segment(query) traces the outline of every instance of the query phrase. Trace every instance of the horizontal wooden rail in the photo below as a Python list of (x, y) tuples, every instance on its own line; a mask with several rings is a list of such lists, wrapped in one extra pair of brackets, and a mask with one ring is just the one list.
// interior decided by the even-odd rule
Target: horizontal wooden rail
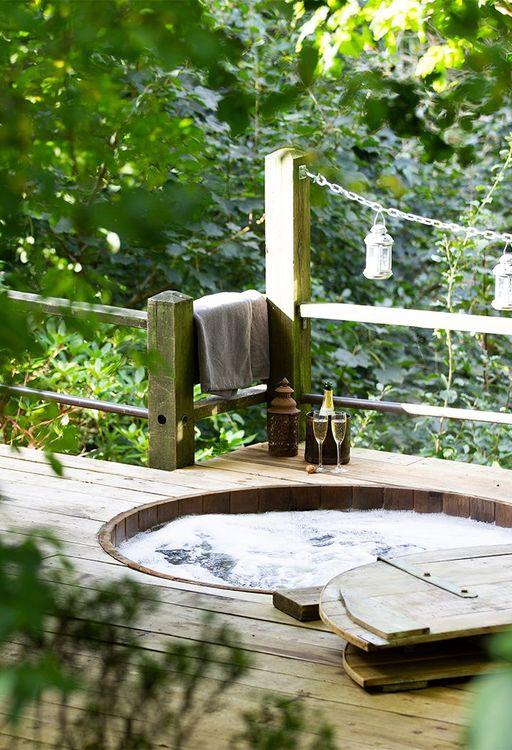
[(44, 297), (39, 295), (15, 291), (7, 291), (7, 297), (12, 300), (18, 302), (28, 309), (35, 309), (51, 315), (66, 316), (94, 317), (103, 322), (128, 327), (147, 328), (147, 315), (146, 311), (102, 305), (96, 305), (80, 302), (74, 302), (62, 298)]
[(86, 398), (44, 390), (35, 389), (24, 386), (18, 386), (0, 385), (0, 390), (8, 393), (12, 395), (23, 396), (41, 399), (43, 401), (51, 401), (82, 408), (112, 413), (146, 419), (148, 418), (148, 410), (143, 407), (139, 407)]
[[(412, 417), (446, 418), (450, 419), (512, 425), (512, 413), (502, 412), (483, 411), (470, 409), (430, 406), (432, 405), (383, 401), (345, 397), (334, 397), (335, 406), (341, 406), (352, 409), (370, 410), (385, 413), (390, 413)], [(321, 404), (323, 399), (321, 394), (304, 393), (301, 403), (314, 404)]]
[(194, 403), (194, 421), (198, 421), (202, 419), (220, 414), (224, 412), (246, 407), (257, 404), (264, 403), (266, 400), (267, 387), (264, 383), (253, 387), (239, 390), (237, 394), (230, 398), (224, 398), (217, 396), (212, 396), (199, 400)]
[(300, 305), (300, 315), (306, 319), (320, 319), (412, 327), (431, 329), (438, 329), (504, 335), (512, 335), (512, 317), (474, 315), (402, 308), (365, 306), (360, 305), (336, 303), (308, 303)]

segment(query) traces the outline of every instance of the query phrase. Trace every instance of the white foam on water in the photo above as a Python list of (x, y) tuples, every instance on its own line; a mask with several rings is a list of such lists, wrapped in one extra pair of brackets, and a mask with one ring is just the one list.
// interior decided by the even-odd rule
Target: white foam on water
[(512, 543), (512, 530), (468, 519), (436, 514), (418, 514), (411, 511), (390, 511), (382, 510), (360, 511), (316, 510), (296, 512), (271, 512), (263, 514), (203, 515), (188, 516), (175, 520), (156, 530), (143, 532), (121, 544), (119, 549), (125, 557), (157, 571), (183, 578), (238, 587), (272, 589), (323, 585), (335, 575), (356, 566), (372, 562), (381, 554), (394, 556), (427, 550)]

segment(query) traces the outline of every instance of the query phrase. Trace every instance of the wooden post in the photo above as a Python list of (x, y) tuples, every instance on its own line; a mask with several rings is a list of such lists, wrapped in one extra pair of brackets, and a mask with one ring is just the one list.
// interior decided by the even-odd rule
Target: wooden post
[(194, 464), (194, 413), (193, 400), (194, 378), (193, 309), (192, 298), (175, 291), (165, 291), (148, 299), (147, 348), (155, 360), (150, 368), (148, 394), (149, 428), (149, 454), (148, 463), (150, 467), (166, 470), (174, 469)]
[[(309, 179), (299, 180), (299, 166), (307, 163), (307, 156), (290, 148), (284, 148), (267, 155), (265, 162), (265, 215), (266, 237), (266, 291), (269, 308), (270, 348), (270, 378), (268, 398), (273, 399), (275, 385), (284, 377), (288, 378), (295, 391), (295, 398), (300, 401), (303, 394), (310, 391), (311, 379), (311, 345), (310, 322), (300, 318), (298, 306), (310, 299), (311, 290), (310, 267), (310, 224)], [(301, 418), (300, 435), (302, 440), (305, 430), (305, 420)], [(301, 406), (303, 415), (308, 407)]]

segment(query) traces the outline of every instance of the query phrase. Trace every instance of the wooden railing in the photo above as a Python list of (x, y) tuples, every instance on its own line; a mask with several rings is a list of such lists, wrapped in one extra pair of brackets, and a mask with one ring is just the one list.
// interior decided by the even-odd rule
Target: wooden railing
[[(299, 167), (309, 162), (308, 155), (285, 147), (268, 155), (265, 162), (266, 288), (269, 317), (270, 351), (270, 383), (275, 384), (285, 376), (293, 384), (296, 398), (304, 413), (311, 404), (320, 403), (322, 396), (311, 389), (311, 319), (321, 319), (507, 335), (512, 335), (512, 318), (456, 314), (446, 312), (332, 303), (311, 303), (310, 238), (310, 181), (299, 177)], [(34, 397), (149, 420), (149, 466), (169, 470), (193, 464), (194, 458), (194, 422), (210, 416), (264, 402), (272, 397), (273, 391), (264, 384), (240, 390), (234, 398), (226, 399), (213, 396), (194, 402), (195, 363), (194, 358), (193, 305), (190, 297), (175, 291), (166, 291), (148, 299), (147, 312), (100, 305), (90, 305), (18, 292), (9, 292), (9, 297), (20, 304), (53, 315), (94, 316), (95, 320), (116, 325), (147, 329), (147, 349), (158, 354), (158, 362), (149, 370), (147, 408), (113, 403), (17, 386), (2, 387), (14, 394)], [(336, 404), (349, 408), (405, 415), (411, 417), (429, 417), (512, 424), (511, 413), (365, 399), (341, 396), (335, 399)], [(304, 420), (300, 420), (303, 435)]]
[[(310, 233), (310, 180), (299, 178), (299, 167), (309, 161), (308, 155), (289, 149), (280, 149), (266, 158), (266, 198), (267, 294), (272, 315), (271, 324), (274, 328), (273, 341), (273, 383), (284, 373), (294, 385), (298, 400), (306, 409), (308, 405), (321, 403), (322, 395), (311, 391), (310, 350), (310, 320), (315, 319), (472, 332), (512, 336), (512, 318), (451, 313), (439, 311), (367, 306), (337, 303), (311, 303), (311, 297), (309, 237)], [(439, 406), (422, 403), (416, 404), (347, 397), (336, 397), (335, 403), (346, 408), (368, 410), (414, 417), (426, 417), (476, 421), (512, 425), (512, 414), (508, 411), (487, 411)]]
[(106, 323), (115, 324), (119, 326), (140, 328), (147, 329), (147, 312), (127, 308), (74, 302), (61, 298), (43, 297), (39, 295), (15, 291), (7, 291), (8, 298), (23, 305), (26, 309), (31, 309), (51, 315), (59, 316), (88, 317), (94, 316), (95, 320)]
[[(512, 335), (512, 319), (503, 317), (474, 315), (437, 311), (355, 305), (334, 303), (318, 303), (300, 305), (300, 313), (303, 318), (378, 324), (385, 325), (450, 330), (465, 332), (505, 335)], [(512, 414), (508, 412), (500, 412), (418, 404), (337, 397), (336, 403), (347, 408), (364, 409), (417, 417), (426, 417), (476, 421), (501, 424), (512, 424)], [(307, 403), (321, 403), (321, 398), (316, 394), (304, 394), (304, 398)]]
[(365, 306), (360, 305), (336, 303), (312, 303), (300, 305), (300, 313), (303, 318), (337, 321), (365, 323), (431, 329), (438, 329), (465, 332), (504, 335), (512, 335), (512, 318), (454, 313), (437, 311), (387, 307)]
[(27, 309), (50, 315), (80, 317), (114, 325), (147, 329), (147, 349), (156, 355), (154, 364), (149, 368), (147, 408), (15, 385), (0, 385), (0, 389), (14, 396), (22, 396), (148, 420), (149, 424), (149, 446), (148, 465), (153, 468), (171, 470), (194, 463), (194, 425), (198, 420), (266, 401), (266, 384), (242, 389), (232, 398), (207, 397), (194, 402), (194, 373), (193, 298), (175, 291), (164, 292), (148, 299), (148, 312), (111, 306), (93, 305), (14, 291), (9, 291), (6, 296)]

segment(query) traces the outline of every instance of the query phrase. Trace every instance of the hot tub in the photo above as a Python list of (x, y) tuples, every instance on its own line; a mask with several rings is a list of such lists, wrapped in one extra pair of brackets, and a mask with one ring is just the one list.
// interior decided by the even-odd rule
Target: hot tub
[[(401, 554), (427, 549), (494, 544), (512, 543), (512, 529), (506, 529), (508, 516), (500, 511), (504, 505), (497, 501), (449, 492), (378, 486), (314, 485), (268, 486), (189, 495), (142, 506), (118, 515), (101, 528), (99, 539), (104, 550), (127, 566), (150, 575), (212, 587), (268, 593), (276, 588), (321, 585), (342, 569), (369, 562), (381, 553)], [(135, 560), (130, 552), (140, 548), (139, 541), (143, 532), (154, 532), (155, 548), (162, 558), (162, 565), (144, 563), (144, 554)], [(258, 552), (258, 539), (266, 557), (259, 576), (247, 572), (247, 560), (251, 561)], [(268, 542), (272, 530), (276, 539), (274, 561), (282, 557), (273, 567), (269, 562)], [(314, 560), (324, 580), (308, 580), (309, 559)], [(418, 514), (442, 514), (460, 519), (443, 525), (442, 515), (422, 520)], [(244, 550), (245, 569), (239, 560), (233, 563), (234, 549)], [(352, 515), (308, 513), (308, 511), (357, 511)], [(276, 512), (290, 514), (288, 526), (275, 516)], [(190, 538), (190, 526), (198, 538), (199, 555)], [(353, 557), (348, 560), (345, 549), (355, 544)], [(171, 540), (167, 548), (164, 543), (167, 523)], [(195, 515), (189, 524), (183, 521), (173, 526), (174, 521)], [(300, 547), (303, 540), (309, 542), (312, 550), (310, 559), (307, 547)], [(216, 518), (201, 520), (196, 517), (214, 514)], [(268, 514), (259, 520), (251, 514)], [(187, 566), (187, 556), (196, 563)], [(357, 520), (362, 533), (357, 532)], [(186, 539), (180, 548), (180, 538)], [(193, 570), (193, 575), (182, 573)]]

